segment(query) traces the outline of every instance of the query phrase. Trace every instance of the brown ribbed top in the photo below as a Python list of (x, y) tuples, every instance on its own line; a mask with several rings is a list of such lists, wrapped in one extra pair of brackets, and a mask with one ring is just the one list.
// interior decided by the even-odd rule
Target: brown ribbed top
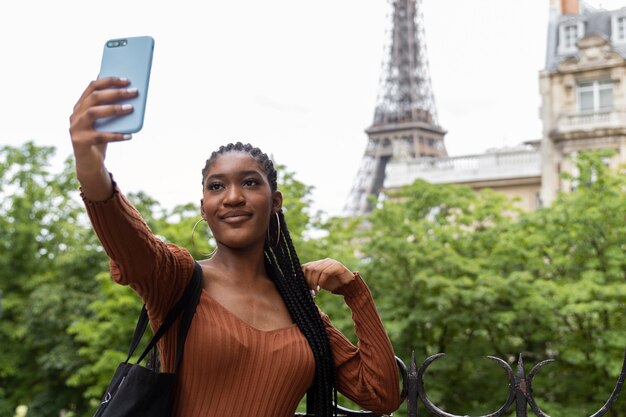
[[(203, 290), (187, 339), (179, 376), (173, 416), (181, 417), (292, 417), (299, 402), (313, 382), (315, 367), (313, 355), (305, 338), (296, 324), (270, 331), (256, 329), (229, 311)], [(111, 261), (112, 276), (119, 283), (132, 286), (146, 304), (153, 329), (158, 327), (170, 308), (181, 295), (192, 274), (194, 262), (188, 251), (171, 244), (165, 244), (152, 233), (139, 213), (114, 184), (115, 192), (108, 201), (92, 202), (83, 197), (93, 226)], [(355, 280), (337, 290), (351, 309), (358, 341), (357, 348), (332, 325), (327, 315), (321, 312), (331, 344), (336, 368), (336, 386), (340, 392), (366, 409), (386, 413), (394, 411), (400, 404), (398, 374), (392, 347), (383, 327), (366, 284), (357, 273)], [(170, 371), (174, 359), (177, 324), (168, 331), (159, 344), (164, 370)]]

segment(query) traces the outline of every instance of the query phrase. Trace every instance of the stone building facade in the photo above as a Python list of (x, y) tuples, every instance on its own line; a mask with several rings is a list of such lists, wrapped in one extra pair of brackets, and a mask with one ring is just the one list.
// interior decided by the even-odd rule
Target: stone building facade
[(541, 96), (540, 116), (543, 124), (542, 138), (538, 141), (530, 141), (513, 148), (493, 150), (483, 154), (448, 157), (428, 157), (397, 159), (387, 163), (384, 186), (385, 190), (392, 190), (420, 178), (433, 183), (450, 184), (465, 184), (477, 190), (489, 188), (519, 199), (522, 209), (532, 210), (543, 205), (549, 205), (560, 191), (569, 191), (572, 185), (560, 175), (567, 172), (575, 175), (574, 158), (578, 152), (593, 149), (613, 149), (616, 155), (605, 163), (614, 166), (626, 162), (626, 7), (616, 10), (597, 9), (577, 0), (551, 0), (545, 68), (539, 73), (539, 88)]
[(571, 0), (561, 2), (561, 7), (566, 13), (559, 12), (557, 1), (552, 4), (549, 26), (546, 67), (540, 74), (539, 81), (542, 103), (540, 112), (543, 125), (543, 137), (541, 147), (541, 200), (545, 204), (552, 202), (559, 191), (569, 191), (572, 184), (560, 178), (562, 172), (575, 173), (573, 160), (578, 152), (593, 149), (612, 149), (616, 151), (615, 156), (606, 163), (614, 167), (626, 160), (626, 7), (613, 11), (599, 10)]

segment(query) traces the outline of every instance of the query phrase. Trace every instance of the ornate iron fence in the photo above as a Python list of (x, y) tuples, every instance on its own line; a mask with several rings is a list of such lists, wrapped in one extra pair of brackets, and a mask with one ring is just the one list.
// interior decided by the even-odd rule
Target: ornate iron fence
[[(514, 402), (516, 406), (515, 417), (528, 417), (528, 406), (537, 417), (549, 417), (537, 404), (535, 400), (532, 385), (533, 379), (537, 372), (553, 360), (545, 360), (535, 365), (527, 375), (525, 371), (522, 355), (519, 355), (516, 373), (507, 362), (497, 357), (489, 356), (488, 358), (496, 362), (505, 371), (508, 381), (508, 397), (504, 403), (498, 410), (482, 417), (500, 417), (509, 411)], [(418, 401), (420, 401), (431, 414), (438, 417), (463, 417), (446, 412), (435, 405), (429, 399), (424, 386), (424, 376), (429, 366), (436, 360), (445, 354), (441, 353), (428, 357), (418, 369), (413, 354), (408, 369), (402, 360), (397, 358), (398, 365), (402, 376), (402, 399), (407, 401), (408, 417), (418, 417)], [(625, 350), (622, 368), (614, 389), (609, 398), (601, 408), (589, 417), (600, 417), (606, 414), (615, 403), (626, 379), (626, 352)], [(385, 415), (373, 412), (352, 410), (339, 406), (339, 417), (385, 417)], [(296, 414), (297, 417), (315, 417), (307, 406), (307, 414)]]

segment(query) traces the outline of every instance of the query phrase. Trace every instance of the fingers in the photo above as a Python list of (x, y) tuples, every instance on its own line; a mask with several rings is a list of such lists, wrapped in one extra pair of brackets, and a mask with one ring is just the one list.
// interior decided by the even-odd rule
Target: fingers
[(128, 86), (130, 83), (129, 79), (114, 77), (109, 77), (100, 79), (91, 82), (82, 94), (74, 107), (74, 110), (82, 104), (88, 96), (89, 96), (96, 91), (104, 89), (116, 88)]
[[(88, 133), (82, 133), (79, 137), (71, 139), (75, 156), (79, 157), (92, 154), (90, 149), (95, 146), (100, 152), (102, 161), (107, 147), (100, 147), (109, 143), (125, 141), (132, 139), (132, 135), (128, 134), (114, 133), (92, 131)], [(79, 162), (77, 157), (77, 159), (77, 165)]]
[(133, 111), (133, 106), (129, 104), (117, 104), (113, 105), (104, 105), (91, 107), (84, 111), (83, 113), (78, 115), (77, 124), (82, 124), (93, 125), (93, 123), (96, 119), (117, 116), (129, 113)]
[(320, 285), (321, 271), (319, 263), (321, 261), (315, 261), (317, 262), (312, 262), (302, 265), (302, 269), (312, 296), (314, 296), (320, 291), (321, 287)]
[(94, 129), (94, 122), (98, 119), (119, 116), (133, 112), (132, 105), (119, 103), (120, 100), (128, 99), (134, 97), (138, 94), (137, 89), (131, 88), (126, 88), (129, 84), (129, 80), (120, 78), (109, 77), (92, 81), (82, 94), (74, 107), (70, 120), (70, 133), (75, 159), (76, 171), (86, 196), (90, 195), (98, 202), (102, 196), (107, 197), (111, 195), (111, 185), (108, 176), (102, 178), (102, 173), (106, 171), (104, 163), (108, 143), (117, 142), (131, 139), (132, 135), (117, 133), (99, 132)]
[(127, 86), (130, 82), (126, 79), (110, 77), (92, 81), (85, 90), (74, 107), (72, 115), (70, 117), (70, 132), (73, 133), (80, 129), (92, 129), (94, 121), (98, 118), (109, 117), (121, 115), (128, 113), (132, 111), (132, 106), (121, 104), (114, 104), (122, 100), (133, 98), (139, 94), (137, 88), (120, 88)]
[(109, 88), (109, 89), (94, 91), (84, 102), (89, 106), (94, 106), (106, 103), (111, 103), (118, 102), (122, 100), (129, 99), (134, 97), (138, 94), (138, 90), (135, 88)]
[(96, 119), (124, 115), (133, 111), (132, 105), (128, 104), (117, 104), (113, 105), (105, 105), (90, 107), (81, 113), (73, 114), (70, 118), (70, 132), (74, 145), (81, 143), (91, 144), (96, 143), (105, 143), (120, 140), (130, 139), (130, 135), (112, 134), (106, 134), (102, 132), (98, 132), (93, 129), (93, 125)]
[[(87, 112), (92, 115), (92, 109), (97, 109), (98, 114), (95, 118), (113, 116), (126, 113), (132, 111), (132, 106), (126, 105), (120, 105), (108, 104), (135, 97), (138, 93), (137, 89), (133, 88), (129, 89), (122, 89), (111, 89), (94, 91), (89, 95), (77, 103), (74, 108), (73, 113), (70, 118), (70, 122), (77, 117)], [(99, 114), (103, 111), (107, 112), (107, 110), (97, 108), (108, 108), (108, 113), (109, 114)]]
[(318, 292), (321, 288), (329, 291), (333, 291), (343, 285), (354, 279), (352, 272), (342, 264), (334, 259), (326, 258), (326, 259), (310, 262), (301, 266), (306, 279), (307, 283), (313, 294)]
[(132, 139), (132, 135), (130, 134), (109, 133), (99, 132), (95, 132), (92, 138), (93, 143), (98, 145), (107, 143), (125, 141)]

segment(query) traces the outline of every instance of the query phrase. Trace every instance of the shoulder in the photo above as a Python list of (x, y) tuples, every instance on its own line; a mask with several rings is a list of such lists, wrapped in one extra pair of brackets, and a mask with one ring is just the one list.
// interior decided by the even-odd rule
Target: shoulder
[(214, 266), (210, 261), (210, 259), (203, 259), (196, 262), (201, 266), (204, 276), (208, 279), (214, 279), (218, 277), (219, 277), (220, 273), (219, 269)]

